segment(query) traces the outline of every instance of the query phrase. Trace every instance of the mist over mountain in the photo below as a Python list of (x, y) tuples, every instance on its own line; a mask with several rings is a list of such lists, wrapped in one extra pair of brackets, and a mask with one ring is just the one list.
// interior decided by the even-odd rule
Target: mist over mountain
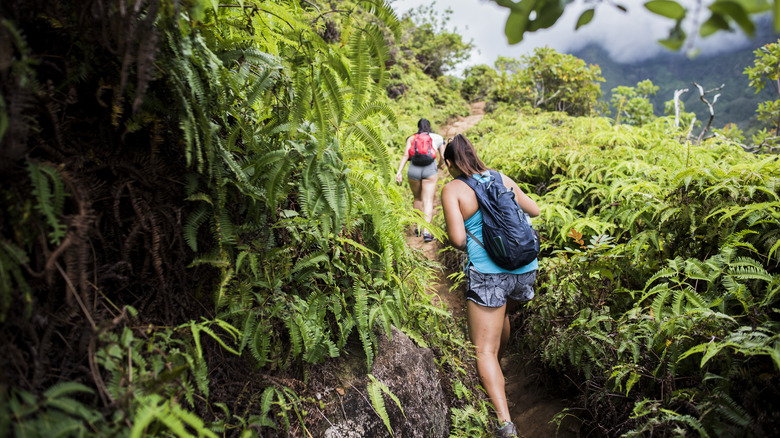
[[(762, 19), (757, 24), (756, 36), (746, 45), (724, 46), (719, 54), (713, 48), (692, 59), (682, 54), (665, 51), (651, 58), (631, 63), (622, 63), (613, 59), (608, 50), (596, 44), (590, 44), (582, 49), (568, 52), (588, 63), (598, 65), (605, 80), (601, 85), (604, 103), (609, 104), (612, 89), (619, 86), (634, 86), (639, 82), (649, 78), (659, 89), (658, 93), (650, 99), (656, 115), (663, 115), (665, 102), (673, 100), (675, 90), (688, 88), (688, 92), (680, 96), (686, 111), (695, 112), (698, 120), (706, 124), (709, 116), (706, 104), (700, 100), (700, 95), (693, 82), (700, 84), (706, 91), (725, 85), (719, 92), (720, 96), (714, 106), (715, 114), (713, 126), (719, 129), (729, 123), (734, 123), (748, 135), (758, 129), (755, 115), (759, 102), (778, 99), (773, 84), (767, 84), (763, 90), (756, 95), (755, 89), (749, 86), (749, 80), (744, 70), (753, 65), (755, 57), (753, 51), (765, 44), (779, 41), (773, 31), (771, 21)], [(708, 101), (713, 102), (714, 93), (706, 96)], [(614, 108), (609, 108), (610, 113), (614, 113)]]

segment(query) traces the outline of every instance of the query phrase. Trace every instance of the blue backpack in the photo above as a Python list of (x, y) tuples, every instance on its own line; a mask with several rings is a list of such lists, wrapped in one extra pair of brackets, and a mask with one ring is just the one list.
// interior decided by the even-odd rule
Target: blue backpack
[(490, 169), (490, 176), (486, 182), (478, 182), (475, 178), (462, 175), (456, 177), (471, 187), (475, 192), (483, 218), (482, 235), (485, 243), (481, 242), (471, 232), (466, 231), (478, 244), (484, 248), (491, 259), (495, 264), (507, 270), (514, 270), (530, 263), (538, 256), (540, 244), (538, 235), (531, 225), (525, 214), (516, 201), (514, 192), (504, 186), (500, 173)]

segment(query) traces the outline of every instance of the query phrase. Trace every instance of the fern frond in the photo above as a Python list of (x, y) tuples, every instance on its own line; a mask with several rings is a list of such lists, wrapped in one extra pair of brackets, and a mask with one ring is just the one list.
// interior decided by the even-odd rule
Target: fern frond
[(330, 124), (331, 119), (330, 106), (324, 92), (319, 86), (319, 80), (313, 80), (311, 83), (311, 116), (310, 121), (317, 126), (317, 133), (318, 143), (322, 146), (318, 153), (318, 157), (322, 157), (322, 152), (330, 137)]
[(305, 69), (298, 69), (294, 78), (295, 88), (295, 94), (293, 102), (292, 115), (292, 121), (296, 126), (308, 119), (308, 115), (310, 110), (311, 100), (311, 93), (312, 87), (310, 83), (310, 80)]
[(401, 405), (400, 401), (385, 384), (377, 379), (373, 375), (368, 374), (370, 381), (367, 386), (367, 390), (373, 407), (384, 423), (391, 435), (394, 435), (392, 429), (382, 393), (387, 394), (397, 405), (405, 418), (405, 414)]
[(21, 270), (21, 266), (27, 263), (29, 259), (27, 253), (13, 244), (3, 239), (0, 242), (0, 322), (4, 322), (8, 311), (14, 298), (14, 291), (21, 296), (22, 301), (24, 304), (24, 313), (25, 317), (29, 317), (32, 310), (33, 299), (32, 298), (32, 290), (26, 280), (25, 276)]
[(185, 241), (190, 248), (196, 253), (198, 249), (197, 236), (199, 228), (208, 218), (208, 214), (210, 210), (206, 205), (200, 204), (187, 218), (183, 231)]
[(355, 108), (362, 106), (368, 96), (371, 70), (370, 65), (371, 61), (369, 45), (365, 44), (365, 40), (363, 32), (356, 32), (351, 34), (348, 44), (350, 64), (350, 81), (352, 96), (352, 107)]
[(386, 0), (362, 0), (360, 3), (363, 8), (369, 13), (381, 20), (383, 24), (393, 31), (397, 40), (399, 38), (400, 26), (400, 22), (390, 2)]
[(378, 160), (378, 173), (388, 179), (392, 173), (392, 168), (390, 154), (388, 148), (382, 140), (382, 135), (372, 127), (364, 125), (361, 123), (355, 123), (345, 130), (344, 135), (344, 140), (353, 139), (368, 147), (372, 158)]
[(363, 29), (363, 35), (372, 55), (376, 58), (372, 67), (373, 73), (372, 75), (376, 85), (376, 89), (385, 90), (386, 74), (386, 69), (385, 67), (386, 61), (389, 57), (389, 46), (386, 44), (384, 35), (381, 28), (376, 25), (372, 24), (367, 26)]
[(290, 176), (295, 169), (295, 162), (290, 159), (284, 159), (277, 162), (273, 169), (268, 172), (269, 176), (265, 186), (268, 200), (271, 205), (277, 205), (280, 199), (285, 198), (290, 188), (289, 184)]
[(49, 240), (54, 244), (59, 244), (66, 235), (67, 228), (65, 224), (60, 221), (59, 216), (61, 216), (65, 198), (67, 195), (64, 189), (64, 184), (59, 174), (55, 168), (45, 164), (38, 164), (29, 160), (27, 162), (27, 168), (33, 187), (32, 193), (36, 200), (35, 207), (43, 216), (50, 229), (48, 233)]
[(323, 89), (329, 103), (333, 110), (335, 117), (334, 122), (335, 126), (339, 126), (341, 123), (345, 113), (346, 101), (345, 103), (344, 94), (341, 85), (334, 72), (327, 64), (322, 64), (319, 76), (322, 83)]

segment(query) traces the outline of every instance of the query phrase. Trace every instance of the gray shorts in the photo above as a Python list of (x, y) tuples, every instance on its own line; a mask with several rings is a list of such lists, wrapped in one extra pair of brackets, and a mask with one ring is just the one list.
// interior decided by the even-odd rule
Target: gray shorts
[(413, 180), (420, 180), (429, 178), (437, 174), (437, 163), (435, 159), (433, 162), (428, 165), (424, 166), (418, 166), (410, 162), (408, 168), (407, 175), (408, 179)]
[(484, 274), (470, 266), (467, 271), (467, 285), (466, 298), (482, 306), (489, 307), (500, 307), (506, 304), (508, 298), (518, 301), (526, 302), (534, 298), (534, 291), (533, 287), (537, 274), (536, 270), (520, 274), (501, 273), (493, 274)]

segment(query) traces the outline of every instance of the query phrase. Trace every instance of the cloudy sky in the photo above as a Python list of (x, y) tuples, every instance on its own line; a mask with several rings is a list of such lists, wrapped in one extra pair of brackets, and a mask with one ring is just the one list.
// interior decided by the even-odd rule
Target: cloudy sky
[[(589, 43), (597, 43), (606, 49), (614, 60), (625, 63), (638, 61), (668, 50), (658, 44), (657, 40), (666, 38), (674, 22), (647, 12), (643, 6), (644, 1), (621, 2), (630, 10), (626, 14), (607, 4), (597, 6), (594, 19), (588, 24), (575, 32), (574, 28), (579, 15), (585, 8), (585, 1), (579, 0), (567, 7), (563, 15), (552, 28), (526, 34), (522, 43), (510, 46), (507, 42), (504, 30), (509, 11), (488, 0), (395, 0), (391, 3), (400, 17), (405, 12), (416, 7), (433, 3), (436, 10), (443, 11), (449, 8), (452, 12), (448, 29), (462, 35), (465, 41), (471, 41), (477, 46), (470, 59), (460, 70), (470, 65), (483, 64), (492, 65), (499, 55), (515, 58), (531, 53), (535, 47), (547, 46), (562, 52), (576, 50)], [(700, 49), (703, 55), (721, 50), (725, 47), (744, 47), (751, 42), (740, 32), (731, 34), (721, 33), (695, 42), (695, 48)]]

